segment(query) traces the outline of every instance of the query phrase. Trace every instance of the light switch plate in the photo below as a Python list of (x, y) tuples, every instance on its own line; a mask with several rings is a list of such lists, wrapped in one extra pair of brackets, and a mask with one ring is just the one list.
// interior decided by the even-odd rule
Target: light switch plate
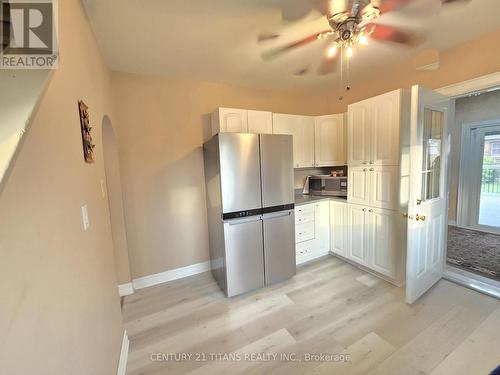
[(85, 231), (89, 230), (90, 224), (88, 213), (87, 205), (85, 205), (81, 207), (82, 213), (82, 218), (84, 232)]

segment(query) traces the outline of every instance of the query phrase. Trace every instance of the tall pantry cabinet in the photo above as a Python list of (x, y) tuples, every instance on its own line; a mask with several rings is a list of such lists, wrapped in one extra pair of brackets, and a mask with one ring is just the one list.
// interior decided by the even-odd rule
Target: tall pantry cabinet
[(347, 249), (344, 256), (350, 260), (372, 271), (394, 283), (400, 285), (404, 277), (406, 245), (406, 223), (402, 214), (403, 208), (400, 188), (401, 174), (401, 139), (407, 129), (409, 103), (407, 90), (396, 90), (348, 106), (347, 140), (348, 184), (348, 202), (344, 220), (347, 224)]

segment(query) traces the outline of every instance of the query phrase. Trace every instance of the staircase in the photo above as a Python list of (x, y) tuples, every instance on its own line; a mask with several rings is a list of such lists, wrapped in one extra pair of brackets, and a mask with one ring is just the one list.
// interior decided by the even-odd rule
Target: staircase
[(0, 52), (2, 52), (7, 48), (9, 44), (10, 26), (11, 25), (10, 18), (10, 4), (6, 1), (0, 0), (0, 8), (1, 10), (0, 15), (1, 37), (1, 43)]

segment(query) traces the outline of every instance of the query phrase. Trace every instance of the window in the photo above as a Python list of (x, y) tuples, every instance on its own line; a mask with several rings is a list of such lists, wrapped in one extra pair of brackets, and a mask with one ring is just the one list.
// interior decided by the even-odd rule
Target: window
[(500, 142), (496, 142), (498, 143), (492, 143), (491, 146), (491, 155), (498, 156), (500, 156)]
[(422, 177), (422, 200), (424, 201), (440, 197), (441, 156), (442, 150), (442, 137), (444, 116), (443, 112), (427, 109), (425, 109), (424, 118), (423, 141), (423, 154)]

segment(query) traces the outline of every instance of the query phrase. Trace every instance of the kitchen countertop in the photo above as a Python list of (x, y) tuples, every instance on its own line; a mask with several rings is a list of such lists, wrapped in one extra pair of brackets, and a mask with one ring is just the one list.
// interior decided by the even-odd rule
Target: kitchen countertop
[(340, 201), (347, 202), (347, 197), (324, 196), (311, 195), (301, 194), (296, 194), (295, 197), (295, 205), (298, 206), (324, 200), (336, 200)]

